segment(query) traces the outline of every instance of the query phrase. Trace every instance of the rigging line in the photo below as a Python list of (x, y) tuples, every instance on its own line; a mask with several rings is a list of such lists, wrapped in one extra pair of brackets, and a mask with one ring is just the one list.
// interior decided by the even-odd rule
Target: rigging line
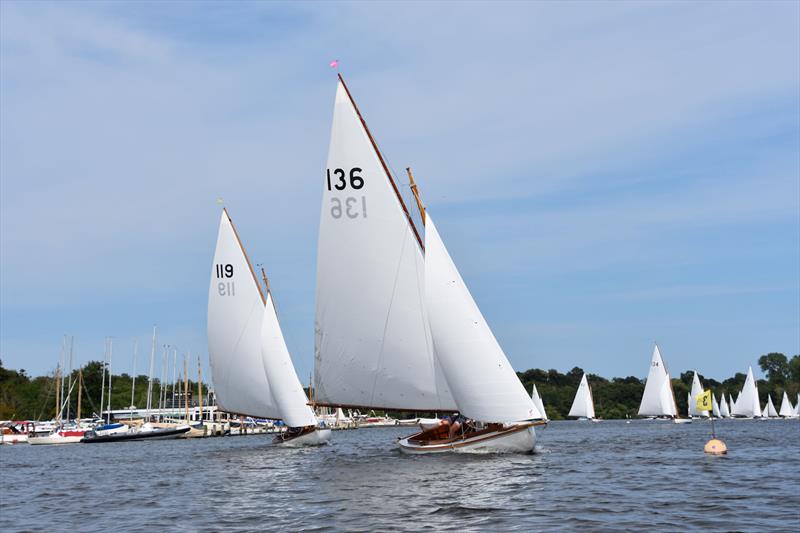
[(402, 227), (402, 243), (394, 280), (391, 296), (387, 312), (381, 339), (381, 345), (373, 382), (372, 390), (370, 396), (370, 403), (374, 403), (374, 397), (379, 371), (382, 366), (384, 354), (385, 339), (393, 304), (397, 293), (397, 288), (400, 270), (402, 264), (407, 241), (406, 227)]

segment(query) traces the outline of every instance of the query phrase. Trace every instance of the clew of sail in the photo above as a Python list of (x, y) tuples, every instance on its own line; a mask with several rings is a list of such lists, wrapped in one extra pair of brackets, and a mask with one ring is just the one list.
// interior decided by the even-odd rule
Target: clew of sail
[(589, 386), (586, 374), (584, 373), (581, 380), (570, 410), (567, 416), (591, 419), (595, 419), (595, 413), (591, 390)]
[(265, 300), (228, 213), (224, 209), (220, 221), (215, 253), (212, 267), (208, 301), (208, 338), (209, 356), (217, 401), (221, 409), (229, 412), (269, 418), (281, 418), (263, 367), (260, 336), (265, 305)]
[(539, 418), (543, 416), (536, 407), (523, 386), (485, 320), (451, 258), (430, 215), (426, 213), (425, 290), (425, 296), (436, 357), (441, 366), (459, 410), (464, 416), (486, 422), (512, 422)]
[(298, 378), (294, 367), (279, 323), (271, 293), (268, 290), (266, 304), (263, 316), (260, 335), (263, 370), (267, 377), (272, 395), (280, 413), (280, 417), (287, 426), (294, 427), (317, 426), (317, 419), (309, 406), (307, 397)]
[(324, 181), (318, 247), (315, 327), (315, 401), (320, 404), (431, 411), (454, 410), (455, 404), (445, 379), (435, 361), (424, 297), (424, 261), (420, 243), (390, 175), (344, 83), (340, 78), (336, 94), (326, 173)]

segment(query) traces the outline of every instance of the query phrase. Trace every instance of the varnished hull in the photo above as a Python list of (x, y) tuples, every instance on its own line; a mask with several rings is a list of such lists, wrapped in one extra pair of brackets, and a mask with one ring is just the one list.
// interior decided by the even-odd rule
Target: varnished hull
[(480, 433), (473, 436), (459, 437), (442, 442), (435, 442), (427, 444), (414, 442), (415, 435), (400, 439), (398, 443), (401, 451), (408, 454), (451, 453), (533, 453), (535, 446), (536, 438), (534, 425), (543, 425), (543, 423), (526, 422), (508, 426), (494, 431)]

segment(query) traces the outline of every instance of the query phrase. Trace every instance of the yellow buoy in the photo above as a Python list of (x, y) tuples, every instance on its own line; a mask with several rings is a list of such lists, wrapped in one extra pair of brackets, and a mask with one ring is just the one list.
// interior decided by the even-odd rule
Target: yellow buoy
[(727, 453), (727, 447), (724, 442), (718, 439), (714, 438), (705, 444), (704, 451), (705, 453), (718, 455)]

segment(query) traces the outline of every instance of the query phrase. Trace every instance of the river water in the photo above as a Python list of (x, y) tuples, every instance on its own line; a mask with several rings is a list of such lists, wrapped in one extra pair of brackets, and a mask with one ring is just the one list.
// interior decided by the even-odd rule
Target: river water
[(666, 422), (636, 420), (627, 425), (624, 421), (584, 422), (554, 422), (538, 432), (536, 455), (468, 455), (404, 456), (393, 442), (412, 428), (379, 428), (334, 432), (332, 445), (314, 449), (289, 449), (270, 446), (271, 435), (66, 446), (0, 446), (0, 514), (4, 531), (145, 531), (247, 531), (277, 529), (285, 531), (510, 531), (639, 530), (800, 531), (800, 421), (718, 421), (717, 433), (729, 446), (729, 455), (715, 458), (701, 452), (711, 430), (708, 421), (681, 426)]

